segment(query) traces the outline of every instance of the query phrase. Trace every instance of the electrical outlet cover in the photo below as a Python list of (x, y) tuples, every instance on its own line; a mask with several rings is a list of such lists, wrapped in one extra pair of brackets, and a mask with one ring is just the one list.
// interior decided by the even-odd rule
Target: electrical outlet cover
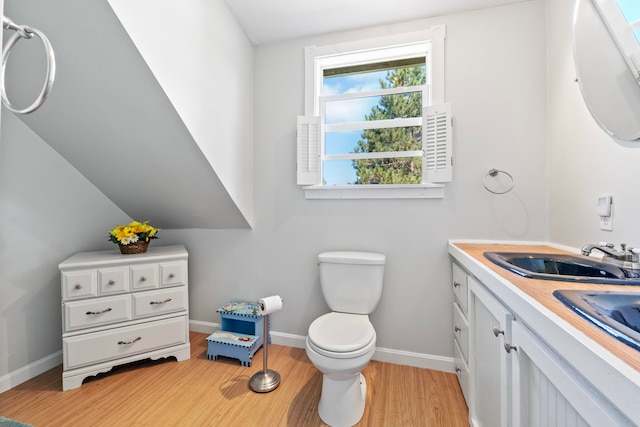
[(605, 217), (600, 217), (600, 229), (603, 230), (608, 231), (612, 231), (613, 229), (613, 224), (612, 226), (613, 221), (613, 217), (612, 216), (609, 216)]

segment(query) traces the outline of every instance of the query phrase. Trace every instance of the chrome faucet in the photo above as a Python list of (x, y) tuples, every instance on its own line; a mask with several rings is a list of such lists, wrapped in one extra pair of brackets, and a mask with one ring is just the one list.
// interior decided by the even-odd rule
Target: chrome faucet
[(600, 242), (599, 244), (588, 244), (582, 247), (581, 252), (583, 256), (589, 256), (592, 250), (596, 249), (608, 256), (615, 257), (615, 250), (613, 244), (609, 243)]
[(629, 247), (624, 243), (620, 243), (620, 250), (616, 250), (614, 245), (610, 243), (601, 242), (598, 244), (588, 244), (581, 248), (582, 255), (588, 256), (594, 249), (603, 253), (604, 255), (602, 259), (603, 262), (613, 264), (624, 268), (635, 269), (633, 270), (640, 269), (640, 249)]

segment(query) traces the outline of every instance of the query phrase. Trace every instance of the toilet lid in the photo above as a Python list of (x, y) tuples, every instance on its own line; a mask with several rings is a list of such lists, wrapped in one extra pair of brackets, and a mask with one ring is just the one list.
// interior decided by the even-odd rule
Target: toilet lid
[(326, 351), (337, 353), (342, 353), (353, 352), (364, 348), (372, 342), (375, 338), (375, 331), (367, 315), (352, 314), (332, 312), (324, 315), (313, 321), (309, 328), (308, 337), (315, 346)]

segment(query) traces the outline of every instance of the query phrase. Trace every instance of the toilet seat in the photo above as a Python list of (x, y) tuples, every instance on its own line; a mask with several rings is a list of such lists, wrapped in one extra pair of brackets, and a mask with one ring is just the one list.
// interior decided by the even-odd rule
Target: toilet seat
[(325, 356), (335, 358), (351, 358), (360, 356), (370, 351), (371, 347), (375, 346), (376, 334), (372, 324), (371, 324), (367, 315), (333, 312), (321, 316), (312, 322), (309, 328), (307, 341), (312, 349), (318, 353)]

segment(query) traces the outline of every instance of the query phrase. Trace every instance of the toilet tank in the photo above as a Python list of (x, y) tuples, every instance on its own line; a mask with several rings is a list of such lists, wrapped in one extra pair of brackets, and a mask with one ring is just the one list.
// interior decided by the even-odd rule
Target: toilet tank
[(321, 287), (324, 298), (332, 311), (359, 314), (370, 314), (376, 307), (382, 294), (384, 267), (386, 258), (384, 254), (368, 252), (344, 251), (320, 252), (318, 260)]

